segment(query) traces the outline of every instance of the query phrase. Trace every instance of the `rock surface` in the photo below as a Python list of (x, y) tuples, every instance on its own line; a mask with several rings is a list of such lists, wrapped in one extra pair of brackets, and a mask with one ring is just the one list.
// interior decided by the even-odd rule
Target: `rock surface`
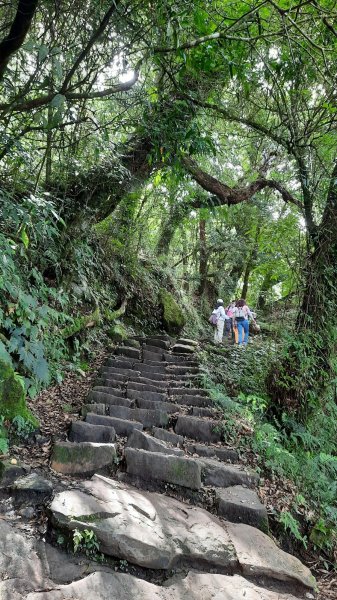
[(129, 600), (133, 599), (146, 600), (296, 600), (294, 596), (286, 593), (282, 594), (266, 590), (251, 583), (237, 575), (232, 577), (223, 575), (191, 572), (184, 578), (177, 578), (163, 587), (148, 582), (123, 573), (109, 573), (99, 572), (90, 575), (69, 585), (60, 586), (56, 589), (28, 595), (27, 600)]
[(197, 490), (201, 488), (201, 469), (199, 464), (194, 460), (172, 455), (165, 455), (160, 452), (149, 452), (145, 450), (137, 450), (133, 448), (125, 448), (125, 454), (127, 465), (127, 473), (149, 481), (154, 480), (162, 481)]

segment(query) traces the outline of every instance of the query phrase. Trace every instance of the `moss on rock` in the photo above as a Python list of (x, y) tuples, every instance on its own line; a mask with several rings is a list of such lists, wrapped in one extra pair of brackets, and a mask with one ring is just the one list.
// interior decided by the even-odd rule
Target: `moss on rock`
[(163, 310), (163, 324), (166, 331), (171, 334), (177, 334), (181, 331), (185, 324), (186, 320), (184, 315), (180, 307), (176, 301), (171, 293), (164, 289), (161, 289), (159, 295), (159, 300)]
[(127, 339), (129, 334), (126, 328), (123, 324), (119, 323), (116, 323), (110, 327), (108, 331), (108, 335), (110, 339), (114, 341), (119, 342), (123, 341)]
[(15, 417), (20, 416), (26, 421), (30, 422), (37, 428), (39, 424), (38, 421), (26, 406), (25, 390), (20, 376), (13, 370), (11, 366), (0, 360), (0, 415), (4, 416), (6, 419), (11, 420)]

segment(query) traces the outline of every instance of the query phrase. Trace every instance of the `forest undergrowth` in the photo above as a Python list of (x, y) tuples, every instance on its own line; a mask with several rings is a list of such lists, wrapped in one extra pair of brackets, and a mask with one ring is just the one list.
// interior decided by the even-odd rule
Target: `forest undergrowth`
[(311, 568), (327, 573), (335, 570), (337, 565), (337, 406), (333, 397), (326, 399), (323, 406), (305, 426), (284, 412), (280, 421), (270, 415), (270, 399), (266, 391), (265, 374), (280, 352), (279, 344), (269, 337), (256, 336), (246, 348), (226, 345), (220, 348), (206, 343), (200, 353), (204, 373), (201, 383), (211, 394), (215, 402), (224, 412), (223, 434), (226, 441), (248, 455), (260, 472), (262, 498), (268, 508), (272, 532), (281, 542), (284, 549), (297, 554), (307, 561)]

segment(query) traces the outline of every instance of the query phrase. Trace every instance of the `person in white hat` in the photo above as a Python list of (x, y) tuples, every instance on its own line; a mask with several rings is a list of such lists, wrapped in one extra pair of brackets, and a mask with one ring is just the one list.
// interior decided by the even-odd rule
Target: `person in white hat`
[(222, 343), (223, 338), (224, 324), (226, 320), (230, 318), (226, 314), (224, 307), (224, 303), (222, 299), (218, 299), (215, 308), (212, 313), (211, 318), (214, 325), (214, 343), (218, 344)]

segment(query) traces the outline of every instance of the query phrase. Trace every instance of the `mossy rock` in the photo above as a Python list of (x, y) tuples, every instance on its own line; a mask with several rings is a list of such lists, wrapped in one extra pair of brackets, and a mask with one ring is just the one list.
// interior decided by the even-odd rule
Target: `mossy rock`
[(163, 325), (166, 331), (171, 334), (177, 334), (181, 331), (185, 324), (186, 320), (184, 315), (180, 307), (171, 293), (164, 289), (160, 289), (159, 298), (160, 304), (163, 310)]
[(110, 327), (108, 331), (108, 335), (110, 339), (117, 342), (121, 342), (127, 339), (129, 334), (126, 328), (123, 324), (119, 323), (116, 323)]
[(39, 424), (38, 421), (26, 406), (25, 390), (20, 376), (7, 364), (3, 361), (0, 360), (0, 414), (9, 420), (13, 420), (14, 417), (21, 416), (26, 421), (31, 423), (37, 428)]

